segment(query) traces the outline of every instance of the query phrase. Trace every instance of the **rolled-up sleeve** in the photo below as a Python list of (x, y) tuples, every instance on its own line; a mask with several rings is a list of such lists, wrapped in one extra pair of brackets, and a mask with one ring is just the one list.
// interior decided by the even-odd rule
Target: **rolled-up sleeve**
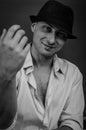
[(66, 103), (63, 111), (61, 115), (61, 120), (60, 120), (61, 122), (60, 127), (62, 126), (66, 126), (65, 125), (70, 127), (74, 130), (83, 130), (83, 117), (84, 105), (84, 101), (83, 86), (83, 77), (80, 71), (78, 70), (80, 69), (77, 69), (73, 77), (73, 81), (71, 91)]

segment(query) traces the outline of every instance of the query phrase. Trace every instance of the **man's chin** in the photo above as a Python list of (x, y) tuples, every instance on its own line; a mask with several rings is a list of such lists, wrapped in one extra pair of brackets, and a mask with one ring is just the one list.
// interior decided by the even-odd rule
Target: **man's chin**
[(40, 54), (42, 54), (42, 56), (43, 56), (50, 59), (52, 57), (56, 54), (54, 53), (52, 53), (48, 51), (45, 52)]

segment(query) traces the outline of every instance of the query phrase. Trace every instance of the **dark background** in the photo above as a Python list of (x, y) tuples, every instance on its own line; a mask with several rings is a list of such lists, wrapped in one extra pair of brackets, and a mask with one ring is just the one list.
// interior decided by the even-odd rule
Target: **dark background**
[[(65, 4), (69, 5), (73, 8), (75, 15), (75, 19), (73, 31), (74, 33), (78, 38), (74, 40), (68, 40), (68, 42), (58, 54), (59, 56), (67, 59), (78, 66), (80, 70), (83, 75), (84, 80), (83, 85), (85, 97), (85, 101), (86, 99), (86, 86), (85, 88), (86, 82), (86, 64), (85, 51), (86, 53), (85, 47), (86, 29), (86, 4), (85, 0), (57, 0), (63, 2)], [(41, 7), (47, 0), (0, 0), (0, 35), (1, 33), (3, 28), (7, 28), (7, 29), (14, 24), (20, 24), (22, 28), (26, 31), (26, 35), (28, 36), (29, 40), (30, 42), (32, 38), (32, 34), (30, 30), (30, 26), (31, 22), (30, 23), (29, 15), (35, 14), (36, 15), (38, 11)], [(86, 115), (86, 108), (84, 114)]]

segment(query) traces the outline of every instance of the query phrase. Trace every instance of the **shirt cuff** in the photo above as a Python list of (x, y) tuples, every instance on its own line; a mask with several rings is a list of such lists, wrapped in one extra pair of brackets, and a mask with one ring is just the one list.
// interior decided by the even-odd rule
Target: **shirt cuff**
[(68, 126), (74, 130), (83, 130), (82, 126), (77, 122), (75, 121), (70, 120), (66, 120), (60, 124), (60, 127), (64, 126)]

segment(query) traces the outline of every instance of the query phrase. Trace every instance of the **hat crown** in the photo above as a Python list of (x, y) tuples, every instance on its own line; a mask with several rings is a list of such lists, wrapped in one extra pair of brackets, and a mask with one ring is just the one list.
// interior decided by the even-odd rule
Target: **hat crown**
[(33, 15), (33, 18), (31, 18), (32, 22), (35, 20), (38, 21), (43, 21), (51, 24), (57, 27), (58, 29), (58, 27), (60, 28), (72, 36), (73, 19), (73, 11), (69, 6), (65, 5), (64, 4), (59, 2), (55, 0), (50, 0), (46, 2), (35, 17)]
[(72, 9), (65, 5), (64, 5), (61, 3), (54, 0), (49, 0), (40, 10), (38, 14), (38, 17), (43, 17), (48, 18), (46, 17), (50, 18), (49, 17), (53, 19), (54, 21), (58, 21), (60, 25), (62, 23), (61, 27), (64, 23), (65, 25), (72, 34), (73, 19), (73, 13)]

